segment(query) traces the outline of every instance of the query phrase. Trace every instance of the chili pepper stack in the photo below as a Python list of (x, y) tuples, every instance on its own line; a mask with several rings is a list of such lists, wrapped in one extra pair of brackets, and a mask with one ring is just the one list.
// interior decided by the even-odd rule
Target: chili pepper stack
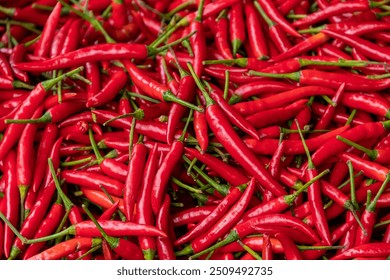
[(390, 0), (306, 1), (239, 0), (157, 1), (101, 0), (79, 1), (30, 0), (26, 1), (1, 1), (0, 13), (0, 259), (89, 259), (133, 259), (156, 260), (189, 259), (339, 260), (350, 259), (390, 259), (390, 73)]

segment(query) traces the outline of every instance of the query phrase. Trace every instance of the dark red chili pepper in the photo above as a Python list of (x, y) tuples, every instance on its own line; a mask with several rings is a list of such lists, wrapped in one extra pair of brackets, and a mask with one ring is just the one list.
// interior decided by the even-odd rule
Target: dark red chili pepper
[(229, 28), (229, 22), (228, 20), (225, 12), (223, 12), (224, 14), (216, 20), (215, 33), (215, 41), (216, 47), (225, 59), (233, 59), (233, 55), (230, 49), (229, 40), (229, 36), (228, 32)]
[(277, 62), (282, 61), (289, 58), (295, 57), (301, 54), (314, 49), (323, 44), (331, 38), (325, 34), (321, 32), (320, 32), (304, 40), (293, 46), (288, 50), (284, 52), (277, 56), (275, 56), (271, 58), (272, 62)]
[(81, 250), (90, 249), (101, 244), (102, 240), (99, 238), (80, 237), (78, 238), (74, 238), (60, 243), (49, 248), (44, 251), (37, 254), (29, 258), (28, 260), (58, 260), (69, 255), (69, 254), (74, 253)]
[(64, 55), (71, 52), (75, 51), (79, 45), (81, 40), (82, 40), (83, 21), (81, 19), (77, 19), (73, 21), (72, 22), (64, 39), (59, 55)]
[(194, 68), (195, 72), (198, 76), (202, 75), (203, 69), (203, 62), (206, 57), (206, 40), (205, 35), (204, 26), (202, 21), (203, 17), (204, 0), (200, 0), (198, 5), (198, 9), (196, 15), (194, 19), (190, 24), (190, 32), (197, 32), (192, 36), (190, 38), (191, 46), (193, 53), (194, 58), (193, 63)]
[(0, 72), (1, 76), (2, 76), (7, 79), (12, 80), (13, 80), (13, 74), (11, 66), (9, 61), (8, 60), (8, 59), (4, 54), (0, 53), (0, 66), (1, 68)]
[[(153, 187), (153, 180), (158, 168), (158, 154), (157, 145), (154, 145), (151, 151), (145, 164), (141, 188), (140, 188), (137, 200), (135, 213), (134, 220), (135, 223), (139, 224), (154, 225), (154, 217), (153, 212), (151, 206), (151, 197), (150, 193)], [(144, 255), (144, 259), (153, 259), (155, 254), (156, 246), (156, 240), (148, 236), (144, 236), (140, 235), (138, 238), (139, 243)]]
[(285, 255), (286, 259), (289, 260), (303, 260), (303, 258), (299, 250), (294, 242), (286, 235), (282, 233), (278, 233), (274, 234), (274, 237), (279, 240), (282, 245)]
[(257, 82), (245, 84), (237, 88), (229, 100), (229, 104), (234, 104), (241, 101), (246, 100), (253, 96), (256, 96), (260, 94), (269, 93), (277, 93), (294, 89), (296, 86), (284, 82), (272, 81), (261, 81)]
[(195, 136), (197, 140), (202, 152), (205, 153), (208, 147), (209, 143), (208, 127), (206, 119), (205, 114), (200, 112), (195, 111), (194, 114), (194, 119), (193, 121)]
[[(257, 9), (268, 26), (269, 34), (269, 35), (277, 50), (281, 53), (286, 51), (292, 47), (292, 45), (287, 36), (283, 27), (278, 23), (272, 20), (268, 14), (264, 11), (257, 1), (255, 1), (254, 4)], [(281, 15), (277, 14), (276, 17), (281, 18)], [(266, 5), (268, 4), (273, 5), (272, 3), (266, 3)], [(274, 6), (272, 9), (276, 10)], [(295, 30), (294, 33), (298, 34)], [(293, 30), (292, 28), (289, 30)]]
[[(169, 196), (167, 193), (161, 205), (161, 207), (156, 217), (156, 227), (162, 231), (168, 233), (169, 231), (169, 227), (173, 225), (170, 224), (170, 205), (171, 201)], [(175, 260), (176, 258), (173, 248), (171, 240), (169, 237), (162, 237), (160, 236), (156, 238), (157, 248), (158, 255), (160, 260)]]

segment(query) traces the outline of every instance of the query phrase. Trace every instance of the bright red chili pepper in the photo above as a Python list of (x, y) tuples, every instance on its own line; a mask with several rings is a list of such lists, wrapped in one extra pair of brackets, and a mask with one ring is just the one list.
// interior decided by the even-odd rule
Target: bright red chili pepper
[[(162, 231), (166, 232), (168, 236), (169, 230), (170, 225), (171, 227), (170, 220), (170, 212), (169, 214), (170, 206), (171, 201), (169, 195), (166, 194), (159, 211), (156, 217), (156, 227)], [(161, 236), (156, 238), (157, 248), (158, 255), (160, 260), (175, 260), (176, 258), (173, 248), (172, 243), (169, 237), (161, 237)]]

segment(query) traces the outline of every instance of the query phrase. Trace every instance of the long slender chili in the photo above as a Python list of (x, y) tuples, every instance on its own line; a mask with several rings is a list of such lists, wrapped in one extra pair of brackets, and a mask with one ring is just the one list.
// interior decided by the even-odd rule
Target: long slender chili
[(190, 65), (191, 72), (194, 76), (194, 78), (206, 99), (206, 118), (211, 129), (219, 141), (231, 155), (235, 159), (255, 177), (263, 186), (271, 191), (274, 195), (279, 196), (287, 193), (272, 177), (262, 164), (247, 147), (226, 119), (225, 115), (222, 111), (219, 106), (214, 104), (201, 84), (201, 83), (192, 70)]

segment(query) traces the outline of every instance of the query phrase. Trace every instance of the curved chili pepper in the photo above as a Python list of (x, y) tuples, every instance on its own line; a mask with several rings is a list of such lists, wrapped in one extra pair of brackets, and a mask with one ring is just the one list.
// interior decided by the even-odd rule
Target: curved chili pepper
[(92, 190), (94, 189), (81, 188), (82, 193), (84, 194), (87, 199), (105, 209), (111, 208), (114, 203), (118, 202), (118, 207), (121, 212), (125, 212), (124, 211), (123, 199), (119, 197), (115, 196), (113, 196), (107, 197), (107, 194), (102, 191)]
[(184, 248), (182, 252), (176, 253), (179, 255), (184, 252), (188, 255), (188, 250), (192, 250), (192, 253), (196, 253), (200, 252), (205, 249), (216, 241), (222, 236), (229, 232), (230, 227), (238, 222), (249, 203), (250, 197), (252, 196), (255, 189), (255, 180), (253, 177), (244, 191), (242, 195), (231, 207), (226, 213), (215, 222), (215, 224), (205, 232), (191, 241), (190, 245)]
[(215, 36), (215, 41), (216, 47), (226, 60), (227, 59), (233, 59), (233, 55), (230, 49), (228, 38), (229, 39), (228, 33), (229, 23), (229, 22), (225, 13), (224, 15), (217, 19), (216, 20), (216, 24), (215, 29), (216, 27)]
[[(156, 227), (162, 231), (168, 233), (170, 224), (170, 212), (169, 214), (170, 206), (171, 201), (169, 195), (166, 194), (159, 211), (156, 217)], [(156, 239), (158, 256), (160, 260), (175, 260), (176, 258), (171, 241), (169, 237), (157, 237)]]
[(123, 71), (119, 71), (114, 74), (113, 75), (107, 83), (100, 91), (89, 98), (86, 104), (87, 108), (93, 107), (97, 107), (102, 105), (110, 101), (115, 98), (115, 97), (119, 92), (125, 85), (127, 81), (127, 76)]
[[(56, 229), (60, 222), (65, 212), (62, 203), (58, 201), (52, 205), (44, 220), (42, 222), (40, 226), (37, 230), (33, 238), (38, 238), (43, 237), (49, 235)], [(45, 246), (44, 242), (40, 243), (35, 243), (30, 245), (26, 250), (23, 256), (23, 259), (27, 259), (39, 253), (41, 249)]]
[(289, 260), (302, 260), (303, 258), (299, 250), (293, 241), (286, 235), (282, 233), (277, 233), (273, 235), (275, 236), (274, 237), (279, 240), (283, 247), (286, 259)]
[(47, 167), (48, 167), (47, 163), (47, 159), (52, 149), (54, 144), (57, 139), (58, 131), (57, 125), (53, 124), (48, 124), (45, 128), (42, 141), (40, 143), (37, 151), (35, 165), (33, 181), (31, 186), (36, 193), (40, 187), (43, 180), (45, 176)]
[(223, 198), (223, 199), (212, 212), (188, 232), (175, 241), (175, 245), (180, 245), (192, 240), (201, 234), (205, 233), (209, 229), (209, 225), (213, 224), (214, 225), (221, 217), (223, 215), (231, 208), (233, 204), (235, 204), (240, 197), (244, 191), (248, 186), (246, 185), (240, 185), (230, 190), (229, 194)]

